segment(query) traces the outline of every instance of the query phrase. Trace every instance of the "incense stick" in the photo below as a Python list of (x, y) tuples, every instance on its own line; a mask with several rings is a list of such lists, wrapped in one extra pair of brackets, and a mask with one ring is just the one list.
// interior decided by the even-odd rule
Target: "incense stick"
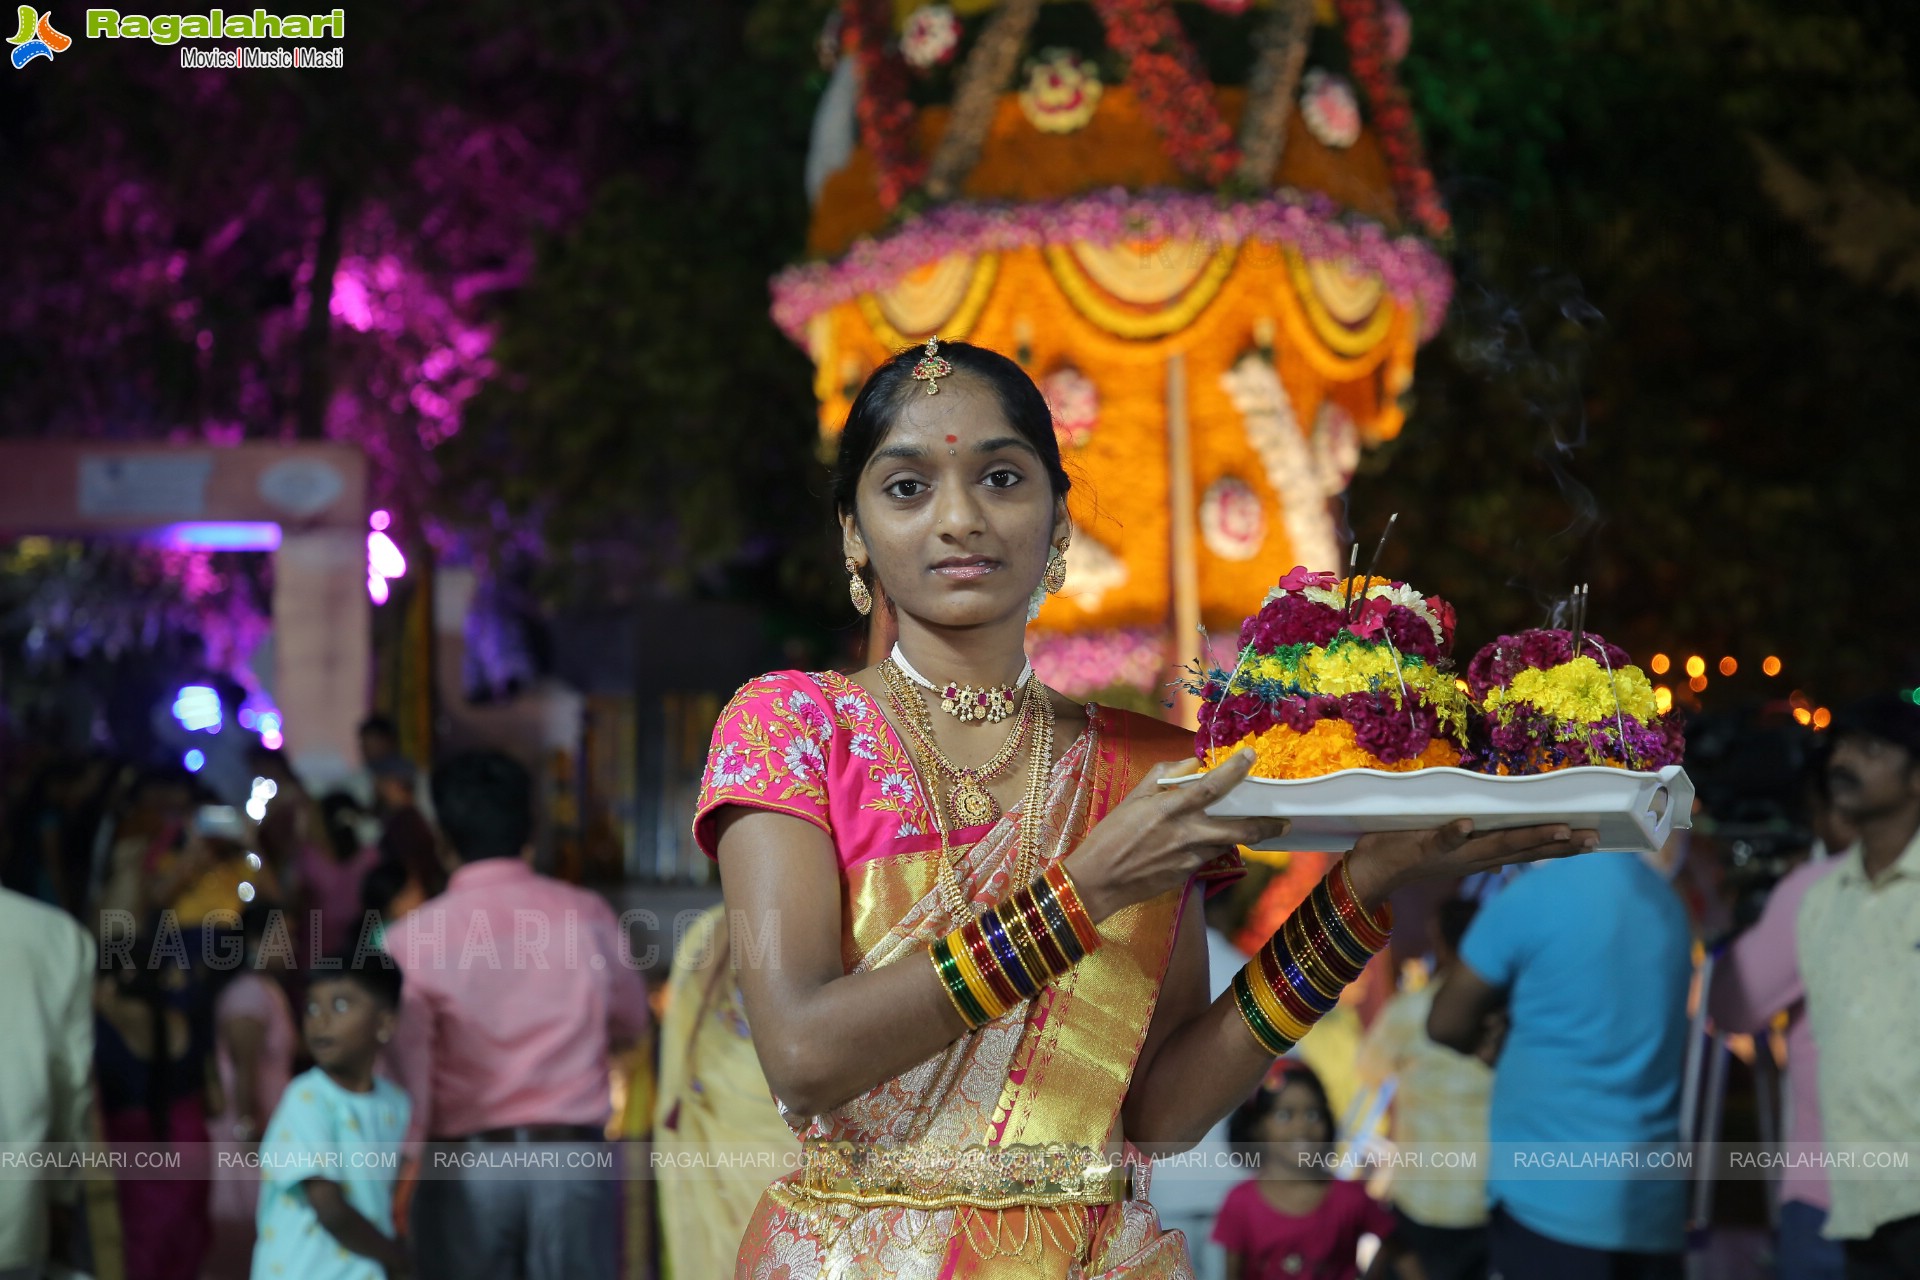
[(1343, 618), (1350, 618), (1354, 589), (1354, 575), (1358, 565), (1358, 546), (1356, 541), (1350, 549), (1349, 570), (1342, 614)]
[(1363, 604), (1371, 584), (1371, 580), (1378, 565), (1389, 537), (1398, 518), (1398, 512), (1391, 514), (1383, 530), (1371, 559), (1359, 593)]

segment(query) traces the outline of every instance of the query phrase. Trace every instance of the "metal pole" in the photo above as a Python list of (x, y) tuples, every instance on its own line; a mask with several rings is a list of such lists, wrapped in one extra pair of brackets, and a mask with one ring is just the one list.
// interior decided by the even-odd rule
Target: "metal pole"
[[(1176, 668), (1192, 647), (1198, 645), (1200, 612), (1196, 535), (1198, 520), (1192, 461), (1184, 355), (1177, 352), (1168, 357), (1166, 382), (1169, 459), (1169, 509), (1174, 643), (1171, 651)], [(1175, 696), (1178, 721), (1188, 727), (1197, 727), (1198, 698), (1182, 688)]]

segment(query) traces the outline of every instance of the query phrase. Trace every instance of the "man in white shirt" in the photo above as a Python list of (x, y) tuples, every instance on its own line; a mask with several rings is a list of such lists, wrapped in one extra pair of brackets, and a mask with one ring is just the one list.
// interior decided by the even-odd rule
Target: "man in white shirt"
[[(96, 952), (91, 938), (69, 915), (16, 893), (0, 889), (0, 970), (9, 976), (0, 985), (0, 1027), (5, 1033), (7, 1067), (0, 1071), (0, 1143), (18, 1149), (46, 1142), (77, 1143), (89, 1137), (90, 1077), (93, 1052), (92, 987)], [(48, 1255), (50, 1186), (45, 1181), (0, 1178), (0, 1280), (20, 1280), (40, 1276)], [(74, 1184), (62, 1184), (57, 1191), (70, 1192)]]

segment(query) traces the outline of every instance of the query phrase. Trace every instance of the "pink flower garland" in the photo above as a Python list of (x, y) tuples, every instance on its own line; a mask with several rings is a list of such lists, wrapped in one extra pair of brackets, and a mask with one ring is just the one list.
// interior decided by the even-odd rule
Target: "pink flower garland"
[(1344, 213), (1335, 201), (1321, 193), (1278, 192), (1224, 206), (1214, 194), (1172, 191), (1134, 193), (1118, 187), (1057, 201), (1014, 204), (952, 203), (911, 218), (882, 237), (860, 239), (839, 260), (794, 266), (779, 273), (772, 282), (772, 319), (797, 343), (803, 343), (807, 321), (820, 312), (892, 286), (911, 271), (957, 253), (975, 254), (1078, 241), (1108, 247), (1127, 240), (1186, 239), (1212, 243), (1283, 242), (1313, 260), (1344, 259), (1355, 270), (1379, 275), (1396, 300), (1419, 308), (1422, 341), (1439, 331), (1454, 285), (1448, 265), (1428, 243), (1414, 235), (1393, 236), (1377, 223)]
[(1391, 34), (1383, 17), (1381, 0), (1335, 0), (1348, 44), (1353, 74), (1366, 91), (1400, 205), (1421, 229), (1435, 236), (1446, 236), (1451, 228), (1450, 216), (1440, 200), (1430, 171), (1426, 167), (1412, 110), (1389, 65)]
[(1030, 659), (1044, 682), (1070, 697), (1083, 698), (1092, 693), (1118, 685), (1150, 690), (1161, 682), (1167, 658), (1167, 643), (1164, 633), (1155, 629), (1119, 629), (1079, 633), (1038, 633), (1030, 641)]
[(1169, 0), (1093, 0), (1110, 46), (1129, 60), (1129, 81), (1147, 118), (1162, 136), (1170, 156), (1183, 171), (1211, 185), (1222, 184), (1239, 164), (1239, 150), (1215, 100), (1214, 87), (1204, 74), (1197, 55)]

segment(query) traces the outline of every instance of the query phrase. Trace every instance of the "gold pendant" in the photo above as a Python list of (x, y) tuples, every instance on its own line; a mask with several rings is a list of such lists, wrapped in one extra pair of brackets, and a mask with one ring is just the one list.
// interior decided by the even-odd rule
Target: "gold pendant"
[(965, 722), (984, 722), (997, 724), (1011, 715), (1018, 705), (1016, 689), (1009, 687), (990, 687), (977, 689), (972, 686), (962, 686), (950, 682), (941, 692), (941, 710)]
[(963, 775), (950, 794), (950, 802), (955, 817), (961, 826), (970, 827), (989, 824), (999, 816), (999, 806), (977, 776), (970, 773)]

